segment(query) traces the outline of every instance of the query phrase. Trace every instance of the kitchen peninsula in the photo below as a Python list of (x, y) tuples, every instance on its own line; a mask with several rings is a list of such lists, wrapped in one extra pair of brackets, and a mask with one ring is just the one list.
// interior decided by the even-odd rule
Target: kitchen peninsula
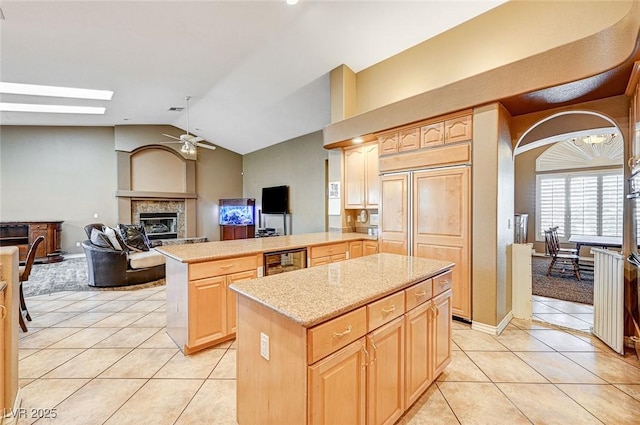
[(235, 283), (230, 288), (238, 294), (237, 366), (237, 419), (239, 424), (392, 424), (421, 396), (451, 360), (451, 262), (383, 253), (288, 273)]
[(377, 253), (377, 239), (362, 233), (340, 233), (328, 232), (261, 238), (221, 241), (156, 247), (156, 250), (166, 256), (167, 306), (167, 332), (186, 355), (235, 337), (236, 325), (236, 296), (229, 288), (232, 283), (263, 276), (263, 254), (295, 249), (306, 248), (307, 256), (306, 266), (311, 267)]

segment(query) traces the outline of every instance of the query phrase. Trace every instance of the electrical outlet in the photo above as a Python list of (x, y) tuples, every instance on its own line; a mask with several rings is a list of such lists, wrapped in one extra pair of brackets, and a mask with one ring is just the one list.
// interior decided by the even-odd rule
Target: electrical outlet
[(94, 213), (93, 216), (94, 218), (98, 218), (99, 216), (99, 214), (98, 213)]
[(80, 247), (81, 245), (81, 243), (80, 242), (76, 242), (76, 247)]
[(269, 336), (261, 332), (260, 335), (260, 354), (265, 360), (269, 361)]

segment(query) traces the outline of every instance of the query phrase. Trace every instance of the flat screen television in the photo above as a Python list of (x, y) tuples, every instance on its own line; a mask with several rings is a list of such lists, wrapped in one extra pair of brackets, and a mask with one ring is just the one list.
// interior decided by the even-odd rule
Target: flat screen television
[(274, 187), (262, 188), (262, 213), (267, 214), (281, 214), (288, 213), (288, 186), (278, 186)]

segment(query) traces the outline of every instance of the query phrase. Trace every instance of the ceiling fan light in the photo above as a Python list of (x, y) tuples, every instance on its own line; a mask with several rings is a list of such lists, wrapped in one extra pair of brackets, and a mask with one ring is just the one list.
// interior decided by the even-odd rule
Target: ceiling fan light
[(188, 143), (189, 142), (185, 142), (181, 148), (181, 152), (184, 154), (190, 154), (191, 152), (191, 148)]

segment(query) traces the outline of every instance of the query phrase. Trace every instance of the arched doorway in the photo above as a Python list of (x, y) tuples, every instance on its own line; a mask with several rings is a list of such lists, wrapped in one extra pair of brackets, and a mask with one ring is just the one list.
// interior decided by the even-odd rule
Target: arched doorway
[(583, 280), (577, 281), (570, 269), (564, 274), (555, 270), (547, 277), (547, 268), (551, 260), (545, 254), (544, 229), (557, 226), (562, 246), (568, 249), (577, 247), (570, 240), (573, 235), (613, 235), (622, 238), (624, 219), (624, 145), (623, 134), (612, 119), (602, 114), (590, 111), (569, 111), (551, 115), (531, 125), (520, 137), (514, 150), (515, 182), (515, 212), (528, 214), (528, 242), (532, 244), (535, 252), (532, 262), (532, 319), (589, 332), (593, 322), (593, 273), (589, 271), (590, 248), (583, 248), (579, 254)]

